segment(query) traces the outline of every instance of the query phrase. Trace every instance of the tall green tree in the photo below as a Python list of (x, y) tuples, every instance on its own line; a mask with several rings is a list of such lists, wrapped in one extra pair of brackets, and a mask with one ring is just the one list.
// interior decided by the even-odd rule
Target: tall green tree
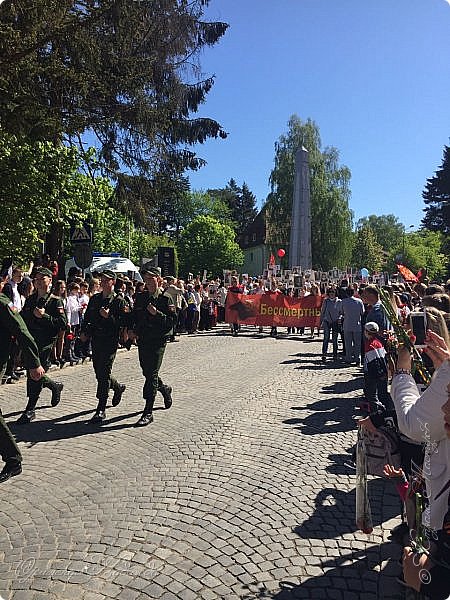
[(445, 145), (443, 160), (441, 166), (432, 178), (428, 179), (422, 195), (426, 206), (424, 210), (425, 216), (422, 222), (425, 227), (432, 231), (438, 231), (442, 233), (446, 236), (450, 236), (450, 147)]
[(377, 241), (385, 251), (390, 251), (392, 248), (397, 247), (402, 243), (403, 236), (405, 232), (405, 226), (400, 222), (396, 216), (392, 214), (386, 215), (371, 215), (359, 219), (355, 227), (359, 229), (365, 225), (369, 226), (375, 235)]
[(168, 235), (175, 240), (178, 240), (181, 233), (186, 226), (197, 217), (202, 216), (210, 216), (234, 228), (230, 207), (218, 197), (214, 197), (206, 192), (200, 190), (198, 191), (186, 191), (169, 199), (161, 208), (159, 216), (160, 228), (159, 230), (161, 234)]
[(203, 78), (199, 65), (199, 57), (203, 48), (216, 44), (227, 29), (226, 23), (208, 22), (203, 19), (208, 0), (34, 0), (4, 1), (0, 6), (0, 124), (5, 130), (37, 140), (59, 141), (66, 135), (72, 142), (88, 131), (96, 135), (101, 148), (100, 156), (114, 172), (124, 166), (139, 172), (182, 173), (186, 168), (197, 169), (204, 162), (191, 150), (191, 145), (226, 134), (217, 122), (209, 118), (192, 118), (214, 83), (212, 77)]
[(180, 263), (180, 269), (183, 274), (190, 272), (197, 273), (202, 273), (205, 268), (212, 276), (222, 275), (223, 269), (237, 268), (243, 264), (244, 258), (243, 253), (235, 241), (235, 233), (229, 225), (222, 223), (210, 216), (198, 216), (182, 231), (178, 245), (178, 251)]
[(377, 272), (381, 269), (383, 261), (382, 248), (378, 242), (375, 233), (368, 224), (363, 224), (355, 232), (352, 256), (352, 265), (360, 269), (363, 268), (367, 268), (370, 273)]
[(258, 212), (256, 206), (256, 196), (252, 193), (247, 184), (243, 182), (238, 202), (233, 208), (232, 214), (234, 219), (238, 224), (237, 231), (237, 236), (241, 235), (246, 228), (253, 222), (256, 217)]
[(232, 177), (225, 188), (208, 190), (208, 194), (220, 200), (228, 205), (231, 213), (231, 219), (234, 223), (234, 228), (237, 236), (241, 235), (244, 230), (253, 222), (258, 212), (256, 206), (256, 198), (248, 186), (244, 181), (241, 188)]
[(0, 178), (2, 182), (0, 189), (0, 221), (2, 225), (2, 235), (0, 239), (0, 255), (10, 255), (20, 262), (25, 262), (36, 256), (40, 251), (46, 235), (54, 224), (59, 225), (62, 233), (68, 232), (69, 222), (80, 222), (85, 220), (101, 222), (113, 192), (113, 188), (106, 179), (99, 177), (93, 179), (79, 171), (81, 159), (76, 148), (60, 145), (56, 146), (50, 142), (29, 142), (12, 135), (6, 134), (0, 131)]
[(427, 229), (434, 232), (440, 232), (442, 236), (441, 252), (447, 256), (447, 273), (450, 273), (450, 147), (445, 145), (442, 164), (433, 177), (427, 180), (427, 183), (422, 195), (426, 206), (424, 210), (425, 215), (422, 221), (423, 226)]
[(352, 214), (348, 204), (350, 193), (349, 185), (350, 179), (350, 172), (348, 168), (339, 164), (339, 151), (333, 147), (327, 147), (322, 151), (319, 129), (315, 122), (309, 119), (305, 123), (296, 115), (292, 115), (288, 123), (288, 132), (280, 137), (275, 146), (275, 156), (274, 165), (270, 177), (271, 191), (266, 202), (268, 221), (267, 240), (272, 250), (289, 247), (295, 171), (295, 155), (297, 150), (303, 146), (307, 149), (309, 154), (312, 231), (312, 250), (313, 268), (327, 270), (335, 266), (344, 267), (349, 264), (352, 241)]

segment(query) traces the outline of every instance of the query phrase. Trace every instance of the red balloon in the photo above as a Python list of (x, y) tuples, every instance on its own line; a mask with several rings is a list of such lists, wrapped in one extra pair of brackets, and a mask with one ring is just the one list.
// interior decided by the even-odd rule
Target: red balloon
[(279, 258), (283, 258), (284, 257), (286, 253), (284, 249), (283, 250), (282, 248), (277, 251), (277, 254)]

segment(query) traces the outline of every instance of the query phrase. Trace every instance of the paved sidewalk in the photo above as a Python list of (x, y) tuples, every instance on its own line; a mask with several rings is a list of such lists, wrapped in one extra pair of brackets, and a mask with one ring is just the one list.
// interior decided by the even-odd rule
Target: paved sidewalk
[[(13, 427), (24, 456), (24, 473), (0, 486), (0, 596), (13, 600), (194, 599), (286, 599), (297, 598), (357, 599), (402, 598), (402, 591), (394, 581), (400, 549), (387, 541), (389, 529), (398, 522), (399, 502), (393, 486), (378, 480), (370, 481), (375, 529), (370, 537), (354, 531), (355, 473), (345, 464), (349, 457), (346, 451), (355, 443), (354, 403), (361, 394), (361, 370), (320, 364), (320, 342), (294, 336), (273, 339), (248, 328), (235, 339), (225, 329), (182, 337), (180, 343), (169, 344), (162, 372), (163, 379), (174, 386), (174, 405), (169, 411), (155, 410), (155, 422), (144, 430), (131, 427), (142, 408), (142, 379), (135, 350), (119, 352), (113, 372), (128, 386), (120, 406), (108, 409), (108, 422), (99, 430), (86, 423), (95, 407), (95, 381), (90, 363), (52, 373), (65, 384), (61, 405), (52, 409), (46, 390), (34, 423)], [(8, 421), (13, 421), (25, 404), (25, 385), (21, 383), (0, 388), (1, 406)]]

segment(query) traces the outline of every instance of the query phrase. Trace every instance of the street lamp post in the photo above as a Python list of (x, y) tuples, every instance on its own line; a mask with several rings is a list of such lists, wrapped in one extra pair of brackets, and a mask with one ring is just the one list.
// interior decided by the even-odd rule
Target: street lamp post
[[(403, 234), (402, 239), (403, 237), (402, 244), (402, 258), (403, 264), (405, 261), (405, 244), (406, 232), (406, 228), (407, 227), (403, 226)], [(410, 225), (409, 228), (410, 229), (414, 228), (414, 225)]]

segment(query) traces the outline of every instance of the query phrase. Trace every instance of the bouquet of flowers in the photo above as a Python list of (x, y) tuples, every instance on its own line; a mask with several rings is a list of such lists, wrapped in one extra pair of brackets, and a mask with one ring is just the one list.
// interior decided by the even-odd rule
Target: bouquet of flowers
[(403, 346), (409, 350), (412, 354), (412, 373), (418, 372), (424, 384), (428, 385), (431, 379), (431, 376), (424, 364), (421, 354), (415, 346), (410, 336), (401, 323), (396, 312), (391, 304), (390, 299), (386, 291), (380, 288), (380, 299), (384, 310), (394, 330), (387, 332), (387, 339), (386, 350), (389, 356), (390, 368), (396, 357), (399, 346)]

